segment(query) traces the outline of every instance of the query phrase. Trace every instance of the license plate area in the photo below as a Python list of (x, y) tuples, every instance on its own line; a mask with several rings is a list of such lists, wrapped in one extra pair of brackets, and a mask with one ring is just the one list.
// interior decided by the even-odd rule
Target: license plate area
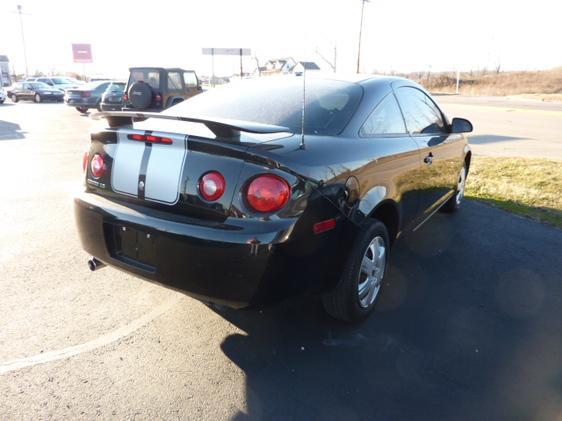
[(111, 245), (113, 257), (128, 264), (136, 266), (146, 271), (154, 272), (156, 264), (155, 243), (155, 238), (154, 233), (138, 229), (132, 226), (117, 224), (111, 224), (109, 231), (112, 238)]

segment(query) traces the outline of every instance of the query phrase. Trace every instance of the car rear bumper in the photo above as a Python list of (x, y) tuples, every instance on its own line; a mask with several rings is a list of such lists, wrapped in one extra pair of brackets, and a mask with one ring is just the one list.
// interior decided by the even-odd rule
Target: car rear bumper
[(101, 107), (102, 111), (121, 111), (122, 107), (120, 104), (113, 104), (105, 103), (101, 103)]
[[(276, 275), (284, 272), (278, 268), (286, 263), (282, 257), (276, 255), (276, 247), (288, 238), (296, 221), (292, 220), (262, 221), (238, 219), (228, 219), (222, 223), (207, 223), (189, 218), (144, 208), (126, 206), (90, 193), (81, 193), (74, 201), (76, 223), (83, 248), (90, 254), (108, 265), (183, 292), (201, 300), (215, 302), (237, 308), (271, 300), (271, 290), (279, 291), (277, 282), (282, 282)], [(136, 239), (134, 247), (129, 244), (132, 236)], [(131, 250), (136, 250), (137, 255), (133, 258)]]
[(86, 98), (82, 99), (78, 98), (65, 98), (65, 103), (69, 106), (75, 107), (92, 108), (96, 108), (98, 105), (98, 100), (96, 99)]

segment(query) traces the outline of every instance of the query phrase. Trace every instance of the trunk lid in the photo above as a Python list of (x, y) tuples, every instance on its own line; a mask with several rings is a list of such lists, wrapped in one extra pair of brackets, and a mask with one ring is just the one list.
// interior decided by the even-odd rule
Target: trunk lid
[[(106, 169), (101, 177), (94, 177), (91, 168), (87, 168), (86, 181), (88, 189), (106, 197), (133, 202), (171, 213), (175, 213), (209, 220), (222, 221), (228, 217), (233, 198), (237, 191), (240, 174), (246, 159), (256, 160), (255, 156), (247, 153), (249, 141), (255, 143), (256, 139), (245, 134), (240, 134), (240, 141), (228, 142), (217, 140), (210, 129), (199, 123), (182, 122), (150, 119), (130, 126), (104, 130), (93, 134), (89, 155), (90, 161), (95, 154), (103, 155)], [(225, 192), (220, 198), (212, 202), (207, 201), (199, 194), (198, 185), (200, 178), (209, 171), (219, 171), (227, 182)], [(167, 139), (164, 144), (158, 139)], [(268, 139), (275, 135), (267, 134)]]

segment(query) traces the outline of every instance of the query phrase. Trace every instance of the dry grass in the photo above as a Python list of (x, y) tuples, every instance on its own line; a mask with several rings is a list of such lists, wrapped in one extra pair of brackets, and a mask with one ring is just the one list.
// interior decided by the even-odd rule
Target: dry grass
[[(547, 94), (553, 99), (562, 97), (562, 67), (541, 71), (516, 71), (502, 72), (492, 71), (462, 72), (460, 76), (460, 93), (464, 95), (497, 95), (501, 96), (527, 94)], [(452, 93), (456, 92), (456, 72), (450, 72), (434, 73), (420, 72), (403, 75), (421, 84), (427, 89), (433, 92)]]
[(506, 210), (544, 222), (549, 223), (562, 229), (562, 162), (543, 159), (509, 158), (474, 157), (471, 166), (467, 185), (466, 196), (485, 201)]

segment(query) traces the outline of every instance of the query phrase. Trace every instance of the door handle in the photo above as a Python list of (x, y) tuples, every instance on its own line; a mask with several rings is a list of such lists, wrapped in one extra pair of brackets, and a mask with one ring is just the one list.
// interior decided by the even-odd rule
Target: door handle
[(433, 155), (431, 152), (424, 158), (423, 162), (429, 165), (431, 165), (433, 160)]

